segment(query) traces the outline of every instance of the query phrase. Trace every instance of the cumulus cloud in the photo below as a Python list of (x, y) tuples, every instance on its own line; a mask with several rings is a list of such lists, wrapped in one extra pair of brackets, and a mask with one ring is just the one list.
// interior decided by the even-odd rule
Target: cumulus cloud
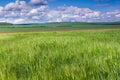
[(2, 12), (3, 8), (3, 7), (0, 6), (0, 12)]
[[(120, 10), (116, 10), (109, 12), (103, 12), (92, 10), (88, 8), (81, 8), (73, 6), (64, 6), (58, 7), (55, 9), (49, 9), (48, 5), (42, 5), (35, 7), (28, 5), (29, 4), (24, 1), (20, 1), (18, 0), (16, 1), (8, 4), (4, 7), (0, 6), (0, 21), (14, 23), (16, 24), (21, 23), (35, 23), (52, 22), (76, 22), (74, 21), (81, 22), (99, 22), (120, 21)], [(29, 2), (33, 2), (36, 0), (32, 0)], [(43, 1), (44, 3), (44, 0), (39, 0), (39, 1)], [(40, 2), (36, 2), (38, 3)]]
[(45, 0), (31, 0), (30, 3), (32, 5), (46, 5), (47, 3), (47, 1)]
[(120, 13), (114, 16), (116, 16), (116, 17), (120, 18)]
[(22, 19), (24, 18), (18, 18), (20, 19), (16, 19), (15, 18), (14, 23), (21, 23), (26, 20)]
[(58, 8), (54, 10), (50, 10), (47, 15), (47, 18), (51, 20), (53, 20), (53, 22), (59, 21), (58, 20), (62, 22), (62, 21), (66, 21), (64, 22), (69, 21), (71, 22), (76, 21), (83, 21), (90, 20), (90, 22), (92, 18), (94, 18), (99, 17), (100, 13), (99, 11), (94, 11), (88, 8), (80, 8), (72, 6), (68, 6), (70, 7), (58, 7)]
[(26, 11), (28, 7), (25, 1), (20, 1), (16, 0), (16, 2), (12, 2), (6, 5), (4, 9), (4, 10), (9, 11), (16, 11), (25, 10), (26, 8)]

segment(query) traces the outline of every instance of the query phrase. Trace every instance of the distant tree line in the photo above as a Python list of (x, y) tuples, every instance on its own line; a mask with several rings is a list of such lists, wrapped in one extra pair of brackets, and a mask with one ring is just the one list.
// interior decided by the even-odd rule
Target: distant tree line
[(13, 24), (5, 22), (0, 22), (0, 26), (4, 26), (13, 25)]

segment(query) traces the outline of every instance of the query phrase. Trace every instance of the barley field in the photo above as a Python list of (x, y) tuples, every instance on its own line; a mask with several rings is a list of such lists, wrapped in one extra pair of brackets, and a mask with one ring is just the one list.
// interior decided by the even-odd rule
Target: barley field
[(59, 32), (47, 32), (21, 33), (0, 34), (0, 80), (120, 80), (120, 29), (116, 30), (96, 30), (98, 31), (92, 30), (77, 31)]

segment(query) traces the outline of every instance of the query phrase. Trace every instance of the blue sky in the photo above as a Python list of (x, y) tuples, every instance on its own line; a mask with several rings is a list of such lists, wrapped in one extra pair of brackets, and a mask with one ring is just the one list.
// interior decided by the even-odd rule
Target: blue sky
[[(120, 20), (120, 0), (0, 0), (0, 21), (4, 22), (19, 23), (35, 23), (52, 22), (77, 22), (112, 22), (119, 22)], [(9, 11), (9, 15), (8, 13)]]
[(48, 2), (50, 3), (49, 6), (53, 8), (56, 7), (64, 5), (64, 4), (68, 6), (72, 6), (70, 5), (74, 6), (86, 8), (89, 8), (95, 10), (106, 11), (110, 11), (116, 9), (120, 9), (120, 0), (56, 0), (52, 2)]

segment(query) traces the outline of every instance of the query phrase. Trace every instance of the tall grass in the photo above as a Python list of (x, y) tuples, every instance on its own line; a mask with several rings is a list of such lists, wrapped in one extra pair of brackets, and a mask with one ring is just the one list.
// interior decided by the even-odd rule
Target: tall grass
[(81, 31), (61, 32), (57, 32), (27, 33), (7, 34), (0, 34), (0, 80), (120, 80), (120, 30), (103, 30), (99, 31)]

